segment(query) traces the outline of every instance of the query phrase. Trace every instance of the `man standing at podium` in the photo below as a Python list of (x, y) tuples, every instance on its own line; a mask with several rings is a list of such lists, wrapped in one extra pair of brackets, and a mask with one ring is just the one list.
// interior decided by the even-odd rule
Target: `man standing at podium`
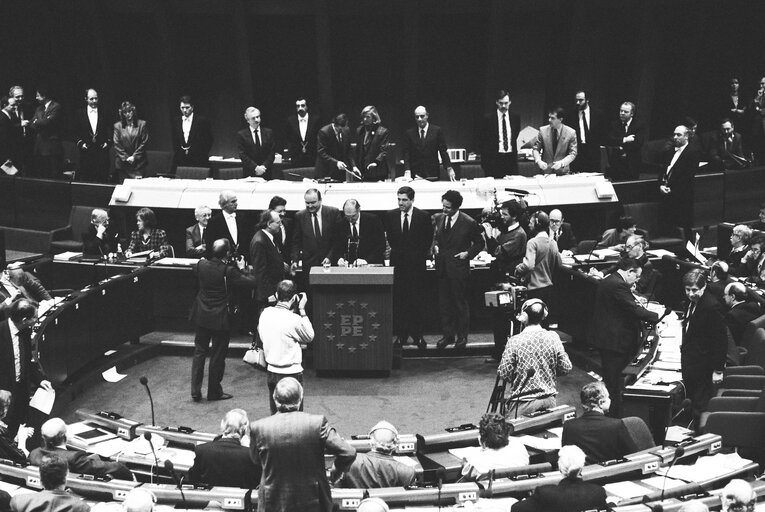
[(312, 188), (306, 191), (304, 197), (306, 208), (297, 212), (295, 216), (291, 253), (292, 271), (298, 270), (298, 264), (302, 259), (302, 266), (306, 280), (312, 266), (321, 266), (324, 260), (329, 257), (331, 239), (334, 228), (340, 217), (339, 210), (331, 206), (323, 206), (321, 193), (318, 189)]
[(343, 207), (343, 220), (336, 224), (333, 235), (332, 247), (330, 259), (332, 263), (340, 266), (374, 264), (382, 265), (384, 261), (385, 243), (385, 235), (381, 222), (375, 215), (361, 212), (359, 201), (352, 199), (347, 199)]

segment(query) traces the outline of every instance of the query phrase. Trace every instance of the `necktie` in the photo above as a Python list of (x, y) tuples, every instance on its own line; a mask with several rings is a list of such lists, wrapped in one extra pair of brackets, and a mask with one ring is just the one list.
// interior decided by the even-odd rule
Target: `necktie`
[(313, 224), (314, 234), (316, 238), (320, 238), (321, 234), (320, 226), (318, 220), (317, 215), (314, 211), (313, 216)]
[(370, 135), (370, 131), (367, 130), (365, 134), (364, 143), (365, 147), (366, 146), (369, 144), (371, 136)]
[(14, 354), (15, 376), (15, 381), (20, 383), (21, 375), (21, 343), (23, 343), (22, 338), (22, 333), (19, 331), (14, 342)]
[(589, 138), (589, 127), (586, 118), (585, 111), (581, 111), (582, 123), (583, 123), (584, 139), (586, 142)]
[(695, 311), (695, 306), (697, 305), (693, 302), (692, 301), (689, 305), (688, 310), (685, 321), (685, 332), (689, 331), (688, 330), (691, 319), (692, 316)]
[(553, 157), (555, 153), (556, 153), (558, 144), (558, 133), (556, 129), (552, 129), (552, 141)]
[(509, 143), (507, 126), (506, 121), (506, 116), (503, 112), (502, 117), (502, 125), (503, 149), (504, 151), (508, 151), (509, 147)]
[(342, 143), (343, 141), (342, 131), (341, 130), (337, 130), (336, 132), (336, 136), (339, 143)]
[(404, 213), (404, 219), (402, 229), (402, 233), (405, 237), (408, 236), (409, 232), (409, 226), (408, 213)]
[(352, 222), (352, 236), (354, 239), (358, 239), (358, 233), (355, 221), (353, 224)]
[(729, 152), (730, 150), (731, 144), (731, 140), (730, 138), (726, 138), (725, 141), (725, 148), (726, 152)]
[(451, 217), (447, 217), (445, 227), (445, 231), (448, 232), (450, 231), (452, 225), (451, 222)]
[(260, 148), (261, 146), (261, 142), (258, 129), (254, 131), (255, 137), (255, 142), (256, 148)]
[(624, 134), (627, 135), (628, 129), (628, 124), (627, 122), (623, 122), (623, 124)]
[(421, 128), (420, 131), (420, 142), (423, 143), (425, 138), (425, 130)]

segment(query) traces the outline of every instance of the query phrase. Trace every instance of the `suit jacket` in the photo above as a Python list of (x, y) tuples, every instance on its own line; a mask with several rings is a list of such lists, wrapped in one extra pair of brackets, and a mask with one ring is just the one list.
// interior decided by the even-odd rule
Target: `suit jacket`
[[(15, 287), (20, 291), (23, 296), (38, 303), (44, 300), (51, 300), (52, 298), (48, 291), (45, 288), (37, 277), (30, 273), (25, 271), (21, 275), (18, 283), (14, 283)], [(4, 285), (0, 283), (0, 302), (5, 300), (10, 296)]]
[(510, 512), (580, 512), (586, 510), (606, 508), (606, 492), (602, 486), (589, 482), (585, 482), (580, 478), (571, 478), (565, 477), (556, 485), (545, 485), (537, 487), (531, 496), (514, 504)]
[(9, 159), (13, 161), (16, 157), (21, 141), (18, 131), (15, 127), (13, 121), (7, 113), (4, 110), (0, 112), (0, 165), (4, 163)]
[(289, 218), (282, 218), (282, 226), (283, 236), (280, 232), (275, 238), (283, 258), (286, 263), (291, 263), (292, 246), (294, 229), (294, 220)]
[(553, 171), (549, 168), (543, 173), (548, 174), (555, 173), (560, 175), (570, 173), (570, 164), (575, 160), (577, 153), (577, 140), (575, 131), (571, 128), (561, 124), (560, 131), (560, 135), (555, 149), (553, 149), (552, 136), (552, 128), (548, 125), (540, 127), (537, 138), (533, 148), (535, 158), (541, 158), (548, 166), (557, 161), (561, 162), (563, 166), (559, 171)]
[(65, 490), (42, 490), (42, 491), (34, 493), (16, 495), (11, 498), (11, 509), (15, 512), (89, 512), (90, 506), (79, 497)]
[[(365, 182), (369, 182), (382, 181), (388, 177), (388, 172), (387, 153), (390, 143), (390, 133), (388, 129), (380, 125), (374, 126), (369, 133), (368, 142), (365, 144), (367, 128), (362, 125), (357, 128), (356, 139), (356, 144), (355, 161)], [(377, 166), (368, 170), (367, 167), (373, 163)]]
[(730, 142), (726, 148), (726, 138), (722, 133), (716, 132), (710, 136), (708, 145), (709, 157), (709, 161), (719, 162), (726, 169), (739, 169), (746, 166), (746, 159), (742, 144), (742, 136), (737, 132), (733, 132)]
[(52, 155), (59, 155), (63, 153), (63, 148), (61, 144), (63, 125), (63, 111), (60, 104), (51, 100), (47, 107), (43, 105), (38, 106), (35, 112), (34, 117), (29, 125), (35, 134), (35, 139), (34, 154), (45, 156)]
[(345, 172), (338, 170), (337, 165), (338, 161), (344, 162), (350, 170), (355, 164), (351, 143), (350, 128), (341, 126), (340, 131), (342, 134), (342, 142), (338, 141), (332, 124), (328, 124), (319, 130), (317, 136), (317, 155), (315, 164), (316, 178), (331, 178), (337, 181), (345, 182), (347, 177)]
[[(632, 176), (638, 176), (642, 165), (641, 149), (645, 141), (646, 134), (646, 130), (643, 124), (637, 119), (633, 118), (626, 132), (625, 131), (621, 120), (617, 119), (612, 122), (606, 142), (606, 145), (616, 148), (612, 155), (611, 165), (628, 171)], [(634, 135), (636, 139), (632, 142), (623, 142), (624, 137)]]
[[(357, 257), (365, 260), (371, 264), (384, 264), (385, 236), (382, 224), (376, 215), (370, 213), (360, 212), (359, 234), (359, 243), (357, 251)], [(334, 226), (332, 238), (332, 246), (330, 259), (334, 265), (339, 258), (347, 259), (348, 242), (351, 236), (351, 224), (342, 217)]]
[(305, 209), (298, 211), (295, 216), (291, 253), (291, 262), (297, 262), (302, 259), (303, 272), (309, 272), (312, 266), (320, 266), (325, 257), (329, 257), (332, 246), (332, 239), (335, 225), (340, 219), (340, 214), (337, 208), (323, 204), (320, 211), (321, 219), (321, 236), (317, 238), (314, 234), (311, 214)]
[[(742, 345), (744, 332), (748, 323), (762, 315), (763, 313), (758, 303), (753, 301), (747, 301), (735, 305), (728, 310), (724, 315), (725, 321), (734, 339), (736, 345)], [(705, 294), (710, 292), (708, 287)]]
[[(577, 246), (577, 240), (570, 223), (562, 222), (560, 228), (557, 240), (556, 240), (559, 250), (574, 250)], [(550, 237), (555, 239), (554, 235), (551, 231)]]
[[(15, 385), (15, 368), (13, 348), (9, 325), (10, 320), (6, 319), (0, 323), (0, 389), (13, 390)], [(32, 362), (31, 338), (27, 337), (27, 341), (19, 344), (21, 368), (20, 381), (23, 385), (25, 383), (30, 391), (38, 386), (45, 377), (37, 363)]]
[(88, 228), (87, 232), (82, 234), (83, 250), (83, 255), (94, 255), (103, 256), (113, 252), (117, 252), (119, 241), (119, 236), (117, 232), (112, 229), (111, 225), (107, 228), (101, 240), (96, 235), (96, 228), (91, 224)]
[(259, 148), (255, 145), (251, 129), (248, 127), (242, 130), (237, 133), (237, 144), (239, 157), (242, 161), (244, 176), (256, 176), (255, 171), (255, 167), (261, 165), (266, 166), (266, 172), (261, 177), (265, 179), (272, 179), (272, 167), (275, 155), (276, 145), (272, 130), (261, 126), (260, 128), (261, 136), (261, 144)]
[(253, 422), (250, 426), (250, 452), (252, 460), (263, 469), (258, 492), (258, 510), (273, 512), (288, 512), (301, 511), (330, 512), (333, 508), (331, 493), (325, 470), (324, 454), (335, 455), (335, 468), (345, 472), (355, 459), (355, 450), (340, 437), (324, 416), (298, 412), (280, 413)]
[[(586, 137), (586, 147), (600, 151), (600, 146), (604, 144), (610, 128), (604, 114), (601, 110), (594, 108), (590, 104), (590, 120), (588, 126), (588, 137)], [(580, 126), (580, 111), (576, 108), (566, 116), (565, 124), (570, 127), (576, 132), (578, 146), (581, 150), (582, 141)]]
[(726, 325), (722, 313), (720, 305), (712, 295), (705, 292), (698, 301), (691, 317), (684, 320), (683, 339), (681, 349), (681, 361), (683, 375), (704, 374), (723, 370), (726, 362), (727, 342)]
[(237, 242), (234, 241), (222, 212), (219, 212), (209, 220), (207, 228), (204, 233), (204, 240), (206, 247), (206, 258), (212, 259), (212, 247), (215, 240), (222, 239), (228, 239), (231, 245), (232, 251), (235, 255), (244, 255), (246, 260), (249, 261), (249, 252), (248, 250), (252, 235), (250, 228), (240, 212), (236, 213), (237, 237)]
[[(443, 213), (435, 214), (433, 244), (438, 249), (435, 260), (437, 273), (440, 278), (459, 279), (468, 280), (470, 269), (469, 262), (484, 248), (485, 244), (480, 229), (475, 221), (466, 214), (460, 211), (457, 221), (453, 224), (448, 232), (444, 229), (446, 218)], [(455, 258), (455, 254), (468, 250), (468, 257), (464, 259)]]
[(689, 227), (693, 225), (694, 217), (694, 178), (698, 168), (700, 154), (688, 145), (683, 151), (668, 175), (667, 169), (675, 152), (669, 151), (665, 158), (664, 170), (659, 177), (658, 185), (667, 185), (672, 191), (668, 194), (660, 194), (661, 204), (660, 213), (665, 223), (682, 227)]
[(317, 154), (317, 138), (318, 132), (321, 126), (319, 117), (314, 114), (308, 113), (308, 119), (306, 133), (304, 141), (301, 137), (298, 119), (297, 115), (288, 116), (285, 129), (285, 142), (288, 149), (291, 163), (293, 167), (307, 167), (314, 166)]
[(198, 278), (199, 286), (199, 291), (191, 307), (190, 320), (196, 325), (208, 329), (219, 331), (224, 331), (230, 329), (230, 317), (228, 309), (228, 305), (231, 299), (231, 292), (237, 288), (254, 288), (256, 284), (255, 278), (240, 271), (237, 267), (228, 265), (220, 260), (215, 258), (210, 260), (202, 259), (193, 268), (194, 275)]
[(284, 260), (275, 243), (271, 241), (262, 229), (256, 232), (250, 244), (250, 258), (253, 268), (253, 276), (256, 280), (255, 295), (255, 300), (263, 302), (267, 302), (268, 297), (276, 292), (278, 283), (284, 278)]
[(205, 250), (196, 248), (205, 242), (200, 234), (199, 222), (194, 224), (194, 225), (186, 228), (185, 233), (185, 250), (186, 257), (197, 258), (202, 258), (205, 254)]
[(396, 460), (392, 456), (373, 451), (366, 453), (358, 453), (353, 463), (340, 482), (340, 488), (358, 488), (365, 489), (370, 488), (403, 487), (413, 485), (416, 481), (416, 474), (414, 468)]
[(411, 170), (413, 175), (417, 175), (426, 178), (430, 177), (438, 179), (440, 165), (438, 159), (439, 153), (444, 168), (451, 167), (451, 162), (448, 154), (446, 141), (441, 127), (428, 123), (424, 141), (420, 140), (420, 128), (416, 126), (407, 130), (402, 143), (402, 147), (405, 170)]
[(182, 116), (174, 117), (172, 124), (172, 139), (174, 155), (174, 166), (198, 166), (205, 167), (209, 166), (209, 153), (213, 143), (213, 137), (210, 120), (196, 113), (194, 113), (187, 143), (184, 139), (182, 124)]
[[(496, 109), (484, 117), (482, 122), (480, 143), (481, 151), (481, 166), (484, 170), (487, 176), (491, 175), (494, 168), (498, 153), (499, 137), (499, 126)], [(510, 136), (509, 144), (516, 159), (518, 154), (517, 149), (517, 138), (520, 132), (520, 117), (512, 111), (508, 111), (508, 118), (511, 131)]]
[(261, 474), (261, 468), (253, 463), (250, 457), (249, 449), (241, 444), (239, 439), (219, 437), (213, 441), (195, 446), (194, 464), (189, 471), (189, 478), (192, 483), (202, 483), (217, 486), (236, 487), (246, 489), (255, 489), (260, 482)]
[(595, 411), (586, 411), (581, 417), (570, 420), (564, 423), (561, 442), (563, 446), (573, 444), (584, 450), (588, 464), (598, 463), (623, 457), (628, 454), (636, 452), (637, 448), (626, 427), (621, 419), (607, 417), (603, 413)]
[(44, 456), (55, 453), (68, 462), (69, 472), (73, 475), (85, 474), (100, 477), (110, 476), (117, 479), (124, 480), (133, 480), (132, 472), (123, 464), (119, 462), (104, 461), (96, 454), (91, 454), (81, 451), (58, 448), (47, 449), (45, 448), (36, 448), (29, 454), (29, 462), (34, 465), (39, 466)]
[(394, 273), (407, 272), (426, 272), (426, 261), (433, 241), (433, 225), (431, 215), (415, 207), (411, 208), (409, 222), (409, 234), (405, 237), (402, 232), (401, 223), (401, 211), (397, 208), (386, 212), (384, 220), (388, 243), (391, 249), (390, 263), (394, 268)]
[[(136, 127), (127, 126), (123, 126), (121, 121), (114, 124), (114, 129), (113, 142), (116, 156), (115, 161), (116, 169), (130, 171), (143, 169), (147, 166), (148, 160), (146, 154), (146, 146), (149, 137), (148, 128), (146, 121), (138, 119)], [(130, 156), (136, 157), (132, 165), (125, 161)]]
[[(104, 108), (98, 108), (98, 113), (95, 133), (93, 132), (88, 115), (88, 108), (77, 110), (74, 116), (73, 125), (73, 136), (80, 151), (90, 152), (107, 151), (109, 147), (113, 144), (113, 125)], [(104, 144), (106, 144), (106, 149), (102, 149)], [(86, 150), (84, 145), (88, 145)]]
[(611, 351), (627, 355), (636, 354), (639, 344), (639, 336), (642, 326), (640, 321), (657, 322), (659, 318), (657, 314), (646, 309), (637, 304), (628, 284), (619, 273), (615, 272), (598, 283), (593, 310), (593, 316), (590, 339), (591, 345), (599, 349)]

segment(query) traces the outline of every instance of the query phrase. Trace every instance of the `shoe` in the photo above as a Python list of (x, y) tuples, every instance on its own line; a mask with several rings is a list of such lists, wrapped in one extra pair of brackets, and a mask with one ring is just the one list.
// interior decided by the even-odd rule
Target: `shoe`
[(427, 344), (424, 339), (425, 338), (420, 337), (418, 338), (413, 340), (413, 342), (419, 349), (424, 350), (427, 348)]
[(467, 345), (467, 338), (461, 338), (459, 339), (458, 339), (455, 345), (455, 350), (465, 349)]
[(454, 343), (454, 339), (453, 338), (443, 337), (437, 342), (436, 347), (440, 350), (445, 348), (450, 344)]
[(192, 398), (191, 396), (193, 402), (200, 402), (202, 398), (201, 396), (193, 395), (192, 394)]
[(212, 397), (208, 396), (208, 401), (212, 401), (227, 400), (233, 398), (233, 395), (226, 393), (222, 393), (221, 395), (216, 397)]

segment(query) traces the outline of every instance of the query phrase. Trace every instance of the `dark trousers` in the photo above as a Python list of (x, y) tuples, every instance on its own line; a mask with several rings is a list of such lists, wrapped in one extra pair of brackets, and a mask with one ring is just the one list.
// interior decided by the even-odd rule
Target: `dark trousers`
[(63, 164), (63, 154), (50, 154), (48, 155), (34, 154), (35, 170), (35, 176), (44, 179), (57, 179), (61, 177), (61, 175)]
[[(267, 384), (269, 391), (269, 400), (271, 415), (276, 414), (277, 408), (273, 396), (276, 385), (281, 380), (288, 377), (292, 377), (302, 384), (303, 384), (303, 374), (302, 372), (295, 374), (280, 374), (269, 371), (267, 373)], [(302, 401), (298, 410), (303, 411), (303, 403)]]
[(425, 284), (425, 271), (420, 271), (398, 267), (394, 267), (394, 279), (393, 326), (394, 334), (401, 337), (404, 342), (409, 335), (416, 341), (423, 336), (423, 311), (424, 297), (423, 292)]
[(80, 150), (80, 162), (79, 169), (76, 175), (77, 181), (82, 182), (108, 183), (109, 179), (109, 156), (108, 149), (89, 149), (87, 150)]
[(572, 172), (601, 172), (601, 155), (599, 145), (592, 143), (586, 144), (579, 144), (577, 148), (577, 157), (571, 165)]
[[(208, 387), (207, 398), (218, 398), (223, 392), (221, 383), (225, 369), (225, 364), (230, 338), (230, 330), (211, 330), (197, 325), (195, 339), (195, 348), (192, 362), (191, 393), (192, 397), (201, 397), (201, 387), (204, 375), (205, 360), (209, 352), (210, 358), (208, 377)], [(209, 346), (212, 341), (212, 347)]]
[(467, 298), (468, 283), (467, 279), (457, 279), (445, 277), (440, 277), (438, 285), (439, 301), (439, 310), (441, 318), (441, 324), (444, 337), (451, 340), (455, 339), (455, 335), (460, 339), (467, 339), (468, 333), (470, 315), (468, 297)]
[(611, 404), (609, 416), (617, 418), (621, 418), (622, 412), (622, 396), (624, 389), (624, 379), (622, 375), (623, 371), (633, 358), (633, 354), (627, 354), (605, 350), (601, 350), (601, 362), (602, 366), (601, 371), (602, 378), (611, 398)]
[(685, 388), (686, 397), (691, 400), (693, 417), (696, 429), (699, 426), (698, 421), (702, 412), (706, 411), (708, 403), (711, 398), (714, 394), (713, 371), (709, 370), (694, 368), (687, 368), (687, 363), (681, 360), (683, 384)]

